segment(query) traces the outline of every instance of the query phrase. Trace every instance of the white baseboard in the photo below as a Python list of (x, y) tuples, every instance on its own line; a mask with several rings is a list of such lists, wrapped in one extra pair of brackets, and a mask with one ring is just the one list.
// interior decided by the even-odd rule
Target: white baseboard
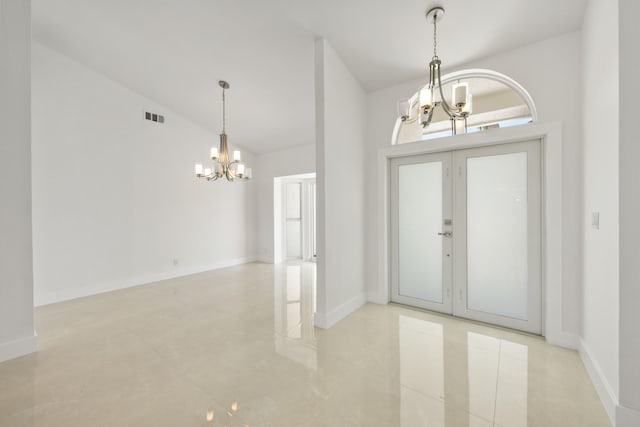
[(34, 331), (34, 335), (4, 343), (0, 343), (0, 362), (6, 361), (12, 359), (37, 351), (37, 337)]
[(373, 303), (382, 305), (386, 305), (389, 303), (388, 299), (386, 295), (382, 295), (378, 292), (373, 291), (375, 292), (369, 292), (367, 295), (367, 301)]
[[(604, 375), (599, 365), (586, 344), (584, 340), (580, 339), (579, 353), (594, 386), (613, 425), (619, 427), (616, 423), (616, 409), (618, 406), (618, 400), (616, 394)], [(640, 424), (632, 424), (636, 426)]]
[(581, 342), (579, 336), (575, 334), (565, 332), (555, 333), (550, 333), (547, 331), (544, 338), (548, 343), (559, 346), (575, 350), (580, 350)]
[(316, 312), (314, 319), (314, 325), (323, 329), (328, 329), (367, 303), (367, 296), (365, 293), (361, 293), (352, 298), (326, 314), (324, 313)]
[(110, 282), (98, 283), (76, 288), (53, 291), (39, 291), (34, 288), (34, 306), (40, 306), (70, 300), (132, 287), (199, 273), (253, 262), (257, 261), (257, 257), (249, 257), (226, 260), (204, 266), (181, 268), (177, 268), (166, 272), (134, 277)]
[(313, 322), (315, 327), (317, 327), (323, 329), (328, 329), (326, 317), (324, 314), (317, 311), (314, 315)]
[(615, 427), (635, 427), (640, 426), (640, 411), (635, 410), (621, 405), (617, 405), (616, 412)]

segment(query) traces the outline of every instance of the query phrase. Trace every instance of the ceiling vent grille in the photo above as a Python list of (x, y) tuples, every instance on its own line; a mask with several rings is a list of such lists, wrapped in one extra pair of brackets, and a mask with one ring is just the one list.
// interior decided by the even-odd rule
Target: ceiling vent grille
[(158, 114), (146, 111), (145, 110), (144, 116), (145, 120), (147, 120), (159, 123), (164, 123), (165, 119), (163, 115)]

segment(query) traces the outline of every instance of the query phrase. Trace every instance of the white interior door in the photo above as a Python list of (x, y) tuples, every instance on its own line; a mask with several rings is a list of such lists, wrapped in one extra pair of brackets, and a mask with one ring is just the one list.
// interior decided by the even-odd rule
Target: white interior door
[(541, 205), (541, 166), (540, 140), (530, 141), (465, 150), (456, 152), (455, 205), (454, 223), (456, 227), (455, 242), (455, 286), (456, 292), (455, 315), (539, 334), (542, 330)]
[(539, 334), (542, 330), (541, 205), (541, 146), (539, 140), (433, 154), (399, 158), (391, 160), (391, 301)]
[(391, 214), (392, 228), (391, 244), (392, 254), (392, 301), (446, 313), (452, 313), (452, 226), (452, 175), (451, 171), (452, 153), (439, 153), (429, 155), (406, 157), (392, 160), (391, 184), (394, 189)]
[(316, 229), (315, 198), (315, 179), (299, 178), (290, 178), (282, 181), (282, 209), (283, 214), (282, 239), (284, 243), (282, 247), (283, 259), (290, 259), (315, 260), (315, 235)]
[(303, 235), (303, 226), (302, 222), (303, 214), (303, 205), (302, 201), (303, 197), (302, 186), (302, 182), (296, 181), (282, 183), (284, 187), (284, 196), (283, 200), (284, 204), (284, 221), (285, 225), (283, 228), (285, 238), (284, 255), (284, 259), (295, 258), (301, 258), (303, 255), (303, 245), (302, 241)]

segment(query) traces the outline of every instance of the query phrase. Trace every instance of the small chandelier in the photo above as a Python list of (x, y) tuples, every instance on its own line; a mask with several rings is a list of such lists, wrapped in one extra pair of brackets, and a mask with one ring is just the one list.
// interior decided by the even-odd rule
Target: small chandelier
[(209, 181), (214, 181), (220, 178), (225, 177), (228, 181), (241, 180), (249, 180), (252, 176), (252, 170), (241, 162), (241, 154), (239, 150), (233, 150), (233, 161), (229, 161), (229, 155), (227, 143), (227, 136), (225, 131), (226, 119), (225, 90), (230, 88), (229, 83), (222, 80), (218, 82), (222, 90), (223, 117), (222, 122), (223, 128), (220, 137), (220, 144), (219, 149), (215, 147), (211, 147), (211, 158), (214, 162), (213, 168), (203, 168), (202, 164), (195, 164), (195, 173), (197, 177)]
[[(439, 105), (450, 118), (452, 133), (457, 134), (462, 124), (465, 134), (467, 130), (467, 119), (472, 111), (472, 96), (467, 82), (458, 82), (452, 85), (451, 105), (448, 103), (444, 95), (441, 80), (441, 61), (437, 54), (437, 23), (443, 19), (445, 12), (442, 7), (434, 7), (426, 13), (427, 20), (433, 24), (433, 56), (429, 64), (429, 82), (419, 90), (418, 98), (403, 103), (401, 117), (402, 121), (416, 121), (418, 114), (423, 128), (427, 128), (431, 122), (434, 111)], [(411, 107), (419, 101), (419, 112), (411, 113), (416, 110)], [(438, 100), (435, 99), (438, 94)]]

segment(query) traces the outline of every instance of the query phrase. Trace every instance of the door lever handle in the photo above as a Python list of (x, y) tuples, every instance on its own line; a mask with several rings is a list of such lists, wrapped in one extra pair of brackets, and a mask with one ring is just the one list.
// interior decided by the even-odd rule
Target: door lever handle
[(444, 237), (450, 237), (452, 236), (452, 232), (448, 231), (444, 232), (438, 232), (437, 234)]

